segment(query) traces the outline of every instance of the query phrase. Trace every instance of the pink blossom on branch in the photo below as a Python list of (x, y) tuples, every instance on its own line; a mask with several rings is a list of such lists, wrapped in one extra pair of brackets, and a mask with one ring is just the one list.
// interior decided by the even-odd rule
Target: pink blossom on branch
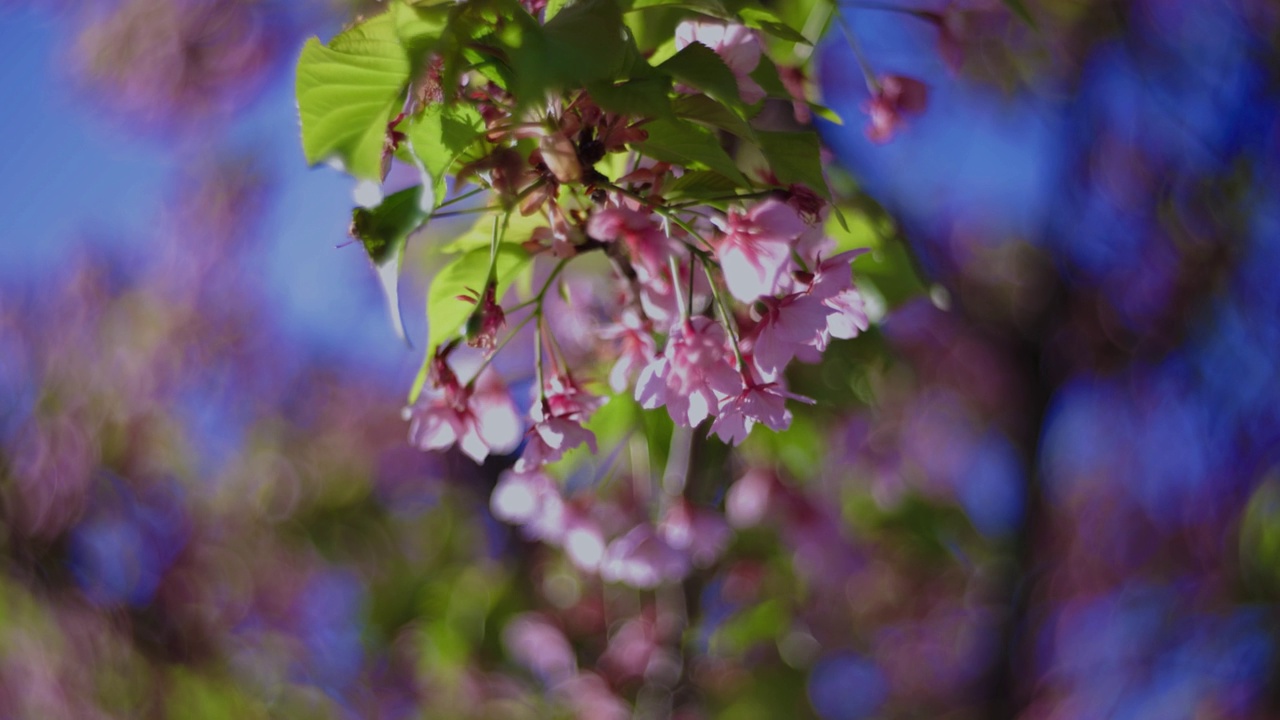
[(819, 265), (809, 292), (820, 300), (828, 312), (826, 329), (818, 348), (825, 351), (829, 337), (852, 339), (870, 326), (864, 299), (853, 283), (851, 263), (853, 259), (867, 251), (863, 248), (842, 253), (827, 259)]
[(726, 285), (733, 296), (743, 302), (751, 302), (760, 297), (777, 293), (780, 283), (793, 265), (791, 254), (795, 242), (808, 228), (794, 208), (779, 200), (769, 199), (744, 212), (732, 209), (723, 223), (723, 237), (717, 242), (716, 255), (724, 275)]
[(660, 275), (667, 265), (668, 258), (674, 253), (674, 243), (657, 223), (652, 212), (645, 209), (635, 209), (623, 206), (608, 206), (596, 210), (588, 221), (586, 227), (588, 235), (596, 240), (605, 242), (622, 241), (627, 247), (633, 261), (643, 280)]
[(690, 570), (688, 558), (670, 545), (647, 524), (638, 526), (610, 543), (600, 566), (601, 578), (608, 582), (620, 582), (642, 589), (650, 589), (666, 582), (680, 581)]
[(685, 20), (677, 26), (675, 36), (677, 49), (682, 49), (695, 42), (705, 45), (717, 53), (733, 74), (737, 82), (739, 95), (744, 103), (754, 104), (764, 99), (766, 94), (762, 87), (749, 76), (756, 69), (761, 56), (760, 40), (754, 31), (742, 25), (691, 21)]
[(504, 454), (515, 449), (521, 437), (521, 423), (514, 405), (501, 379), (490, 369), (482, 373), (473, 385), (462, 386), (441, 359), (436, 359), (438, 386), (423, 394), (415, 405), (404, 409), (404, 418), (410, 421), (410, 442), (424, 450), (443, 450), (457, 444), (464, 453), (479, 463), (491, 453)]
[(625, 309), (614, 324), (605, 327), (601, 332), (601, 338), (615, 341), (619, 347), (617, 359), (610, 373), (610, 386), (614, 392), (622, 392), (629, 384), (632, 378), (656, 357), (656, 344), (648, 328), (648, 322), (644, 320), (632, 309)]
[(897, 75), (885, 75), (878, 78), (876, 87), (871, 99), (861, 108), (869, 115), (869, 122), (864, 132), (872, 142), (879, 144), (887, 143), (898, 132), (905, 116), (919, 114), (925, 109), (927, 102), (927, 87), (917, 79)]
[(765, 298), (766, 311), (755, 329), (751, 352), (755, 365), (765, 378), (777, 377), (796, 356), (818, 346), (823, 340), (822, 334), (827, 330), (829, 309), (821, 301), (806, 290), (790, 294), (779, 299)]
[(722, 397), (738, 393), (742, 386), (741, 376), (733, 367), (725, 329), (711, 318), (695, 317), (674, 327), (663, 354), (645, 367), (637, 381), (635, 397), (644, 409), (651, 409), (665, 405), (674, 422), (690, 427), (696, 426), (717, 408)]
[(764, 382), (754, 378), (744, 378), (744, 389), (739, 394), (725, 399), (719, 410), (717, 418), (711, 425), (710, 432), (719, 436), (725, 443), (737, 445), (745, 439), (756, 423), (761, 423), (776, 431), (785, 430), (790, 424), (792, 416), (785, 404), (788, 398), (814, 405), (814, 400), (787, 391), (781, 378), (771, 382)]
[(560, 459), (566, 451), (585, 443), (594, 454), (597, 448), (595, 434), (582, 426), (592, 412), (602, 404), (599, 398), (585, 391), (570, 376), (557, 373), (548, 380), (541, 397), (534, 404), (530, 411), (530, 416), (534, 423), (528, 434), (529, 438), (522, 456), (516, 464), (517, 471), (528, 471)]
[(566, 511), (558, 488), (554, 481), (542, 471), (523, 472), (507, 471), (502, 474), (490, 497), (490, 509), (495, 517), (510, 524), (520, 526), (527, 537), (556, 543), (563, 537)]

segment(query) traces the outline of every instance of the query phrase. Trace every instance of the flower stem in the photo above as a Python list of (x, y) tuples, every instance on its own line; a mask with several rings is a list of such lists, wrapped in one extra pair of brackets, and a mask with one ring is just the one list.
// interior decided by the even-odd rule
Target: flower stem
[(709, 257), (702, 257), (702, 265), (709, 282), (714, 300), (719, 310), (730, 337), (732, 346), (739, 371), (746, 371), (746, 365), (741, 352), (739, 339), (736, 324), (726, 304), (723, 296), (715, 282), (714, 276), (711, 270)]

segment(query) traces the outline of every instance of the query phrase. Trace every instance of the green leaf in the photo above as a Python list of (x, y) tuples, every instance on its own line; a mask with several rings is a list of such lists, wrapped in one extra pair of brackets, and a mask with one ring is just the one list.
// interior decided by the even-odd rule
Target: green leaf
[[(479, 292), (484, 288), (488, 275), (491, 249), (484, 247), (474, 249), (457, 257), (440, 270), (431, 282), (427, 297), (428, 343), (424, 362), (411, 394), (410, 403), (414, 402), (426, 376), (428, 365), (436, 350), (441, 344), (455, 337), (475, 308), (473, 304), (457, 299), (461, 295), (467, 295), (469, 290)], [(515, 279), (520, 268), (530, 261), (531, 257), (520, 245), (504, 243), (498, 249), (496, 261), (497, 295), (500, 299)]]
[(824, 176), (820, 153), (821, 148), (819, 138), (815, 132), (774, 132), (758, 131), (757, 136), (759, 146), (774, 173), (781, 184), (788, 185), (795, 183), (803, 184), (830, 200), (830, 193)]
[(352, 233), (362, 244), (377, 273), (384, 292), (393, 326), (399, 337), (408, 342), (399, 305), (398, 290), (399, 270), (407, 237), (424, 224), (427, 214), (421, 203), (423, 186), (416, 186), (387, 196), (377, 207), (370, 209), (358, 207), (353, 210)]
[(745, 7), (740, 10), (738, 14), (744, 24), (750, 27), (762, 30), (783, 40), (808, 45), (812, 45), (811, 41), (798, 31), (788, 25), (772, 11), (759, 7)]
[(616, 84), (607, 80), (588, 84), (587, 88), (593, 100), (604, 110), (621, 114), (645, 117), (669, 117), (671, 113), (671, 103), (668, 97), (672, 83), (669, 78), (657, 76), (627, 80)]
[(402, 107), (405, 89), (410, 78), (410, 62), (397, 37), (394, 19), (388, 14), (381, 14), (342, 33), (326, 47), (314, 38), (309, 39), (303, 49), (297, 66), (296, 87), (305, 157), (311, 165), (337, 158), (348, 173), (360, 179), (380, 180), (382, 152), (386, 136), (386, 125)]
[(436, 3), (428, 5), (412, 4), (408, 2), (392, 0), (389, 11), (394, 20), (398, 37), (409, 55), (414, 61), (414, 67), (420, 67), (420, 62), (428, 51), (438, 45), (447, 28), (451, 7), (456, 3), (450, 2)]
[(790, 615), (778, 600), (772, 599), (736, 614), (727, 620), (716, 630), (711, 639), (711, 653), (723, 656), (738, 656), (748, 651), (755, 645), (778, 638), (790, 625)]
[(748, 123), (730, 108), (706, 95), (683, 95), (675, 99), (671, 104), (676, 116), (729, 132), (743, 139), (754, 140), (754, 132)]
[(660, 119), (644, 126), (648, 133), (648, 139), (636, 145), (637, 151), (656, 160), (680, 164), (692, 169), (700, 165), (718, 172), (737, 183), (741, 187), (751, 187), (750, 182), (738, 169), (733, 160), (724, 150), (711, 132), (689, 121)]
[[(627, 57), (627, 45), (621, 10), (615, 0), (580, 0), (563, 9), (547, 22), (543, 29), (545, 48), (534, 61), (547, 67), (552, 73), (556, 82), (572, 87), (616, 77), (623, 68)], [(516, 70), (525, 71), (525, 65), (519, 65)]]
[(734, 74), (715, 51), (700, 42), (693, 42), (657, 67), (661, 70), (668, 73), (679, 82), (696, 88), (728, 105), (740, 107), (743, 105)]
[(704, 201), (731, 195), (739, 188), (738, 184), (717, 172), (705, 170), (687, 171), (680, 177), (663, 186), (663, 196), (669, 200), (695, 200)]
[[(493, 214), (485, 214), (480, 216), (469, 230), (441, 248), (441, 252), (451, 254), (467, 252), (480, 248), (489, 249), (492, 238)], [(509, 217), (505, 231), (500, 239), (503, 244), (521, 245), (530, 239), (533, 230), (548, 225), (545, 217), (540, 213), (524, 216), (514, 211)]]
[(549, 21), (555, 17), (558, 13), (573, 2), (575, 0), (548, 0), (547, 4), (544, 11), (544, 21)]
[(791, 99), (790, 94), (781, 80), (778, 68), (768, 56), (762, 55), (756, 68), (750, 73), (750, 77), (760, 85), (768, 97)]
[(723, 19), (731, 17), (730, 12), (720, 0), (634, 0), (629, 7), (628, 12), (652, 9), (684, 9), (697, 11)]
[(446, 190), (445, 178), (451, 165), (467, 151), (484, 132), (484, 124), (480, 114), (470, 105), (448, 106), (437, 104), (429, 107), (403, 128), (413, 152), (422, 164), (422, 168), (430, 177), (434, 193), (434, 206), (443, 201)]
[(1034, 28), (1036, 24), (1027, 7), (1024, 0), (1002, 0), (1005, 6), (1011, 10), (1016, 15), (1028, 25)]
[(812, 102), (806, 102), (813, 114), (826, 120), (834, 124), (842, 126), (844, 123), (843, 118), (833, 110), (823, 105)]

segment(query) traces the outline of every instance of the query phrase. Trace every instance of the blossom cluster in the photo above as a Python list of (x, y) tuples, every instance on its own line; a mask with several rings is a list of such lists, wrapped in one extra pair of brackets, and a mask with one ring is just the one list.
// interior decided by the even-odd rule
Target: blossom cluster
[[(753, 170), (751, 179), (716, 192), (689, 193), (687, 188), (705, 169), (641, 151), (656, 118), (599, 103), (585, 87), (559, 92), (525, 110), (507, 90), (481, 78), (464, 78), (457, 89), (432, 86), (430, 94), (469, 103), (483, 122), (488, 151), (455, 171), (459, 183), (477, 183), (497, 201), (492, 256), (501, 243), (516, 244), (538, 262), (540, 286), (515, 299), (503, 298), (494, 261), (485, 285), (457, 298), (474, 307), (459, 336), (432, 349), (424, 390), (405, 412), (412, 443), (425, 450), (457, 448), (479, 463), (491, 455), (516, 455), (491, 496), (493, 515), (521, 528), (526, 537), (560, 547), (577, 568), (638, 587), (653, 587), (714, 561), (729, 537), (725, 519), (668, 489), (650, 511), (617, 513), (564, 493), (547, 471), (573, 448), (601, 449), (590, 420), (605, 401), (602, 388), (629, 395), (641, 410), (665, 410), (679, 433), (706, 425), (706, 435), (737, 446), (759, 425), (781, 432), (793, 422), (789, 404), (816, 401), (788, 390), (787, 369), (795, 361), (817, 363), (833, 339), (851, 339), (868, 328), (868, 314), (851, 269), (858, 250), (842, 251), (824, 231), (831, 211), (824, 188), (780, 180), (769, 167)], [(714, 52), (732, 74), (742, 106), (760, 104), (766, 93), (751, 75), (761, 62), (762, 44), (754, 29), (729, 23), (685, 21), (674, 32), (677, 50), (700, 44)], [(493, 361), (496, 356), (531, 346), (534, 375), (528, 412), (521, 414)], [(577, 295), (568, 269), (595, 272), (595, 292)], [(406, 136), (393, 123), (388, 129), (388, 158)], [(503, 234), (516, 216), (530, 219), (531, 230)], [(699, 92), (676, 81), (672, 89), (677, 99)], [(480, 360), (463, 350), (464, 344), (480, 351)], [(463, 373), (469, 358), (480, 365)], [(791, 100), (803, 105), (802, 88)]]

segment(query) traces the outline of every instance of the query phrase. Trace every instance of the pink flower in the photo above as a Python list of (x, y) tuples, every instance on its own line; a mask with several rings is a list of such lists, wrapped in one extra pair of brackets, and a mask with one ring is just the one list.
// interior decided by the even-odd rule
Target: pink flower
[(651, 589), (663, 583), (682, 579), (689, 571), (688, 559), (681, 553), (673, 548), (647, 525), (640, 525), (610, 543), (600, 566), (601, 577), (608, 582), (620, 582), (642, 589)]
[(489, 508), (495, 517), (508, 523), (520, 526), (528, 537), (557, 543), (564, 535), (565, 507), (558, 488), (552, 479), (540, 471), (522, 472), (507, 471), (502, 474), (491, 495)]
[(762, 100), (766, 94), (762, 87), (749, 76), (757, 68), (761, 54), (760, 42), (754, 31), (742, 25), (730, 25), (685, 20), (676, 27), (676, 48), (682, 49), (695, 42), (705, 45), (717, 53), (737, 80), (739, 95), (744, 103), (754, 104)]
[(581, 389), (568, 375), (555, 374), (547, 382), (544, 397), (534, 403), (529, 415), (534, 420), (524, 452), (515, 466), (516, 471), (528, 471), (560, 459), (567, 450), (586, 443), (593, 453), (597, 450), (595, 434), (583, 427), (583, 423), (601, 403), (599, 398)]
[(779, 200), (771, 199), (757, 205), (745, 213), (732, 209), (725, 222), (724, 235), (716, 247), (716, 252), (727, 286), (734, 297), (743, 302), (751, 302), (759, 297), (776, 293), (780, 281), (792, 265), (791, 251), (794, 241), (808, 229), (794, 208)]
[(618, 321), (602, 330), (601, 335), (604, 339), (615, 341), (618, 345), (618, 358), (610, 372), (610, 385), (614, 392), (622, 392), (628, 385), (632, 377), (653, 360), (656, 354), (656, 344), (647, 327), (647, 323), (633, 309), (626, 309), (622, 314)]
[(404, 418), (410, 421), (410, 442), (424, 450), (444, 450), (457, 443), (462, 451), (479, 464), (491, 453), (504, 454), (518, 446), (521, 434), (521, 421), (502, 380), (491, 369), (483, 372), (474, 385), (461, 386), (451, 371), (439, 360), (441, 384), (432, 391), (423, 395), (413, 407), (404, 409)]
[(553, 256), (560, 259), (570, 258), (576, 255), (578, 251), (578, 247), (584, 239), (580, 230), (565, 219), (558, 205), (553, 203), (548, 212), (548, 225), (536, 228), (532, 232), (526, 248), (532, 252), (536, 252), (549, 247)]
[(827, 333), (832, 337), (843, 339), (851, 339), (869, 328), (869, 320), (862, 295), (854, 287), (845, 290), (834, 296), (823, 301), (824, 305), (833, 311), (827, 317)]
[(476, 309), (466, 322), (465, 331), (468, 345), (488, 352), (494, 348), (497, 334), (505, 325), (505, 313), (496, 300), (496, 282), (489, 282), (477, 299), (461, 294), (457, 299), (477, 304)]
[(787, 398), (813, 404), (813, 399), (788, 392), (780, 381), (764, 382), (745, 378), (745, 388), (741, 393), (726, 399), (719, 409), (718, 415), (709, 431), (716, 434), (726, 443), (737, 445), (745, 439), (758, 421), (778, 432), (789, 427), (792, 417), (784, 405)]
[(574, 511), (570, 511), (567, 516), (564, 534), (560, 542), (567, 556), (574, 565), (581, 570), (590, 572), (598, 570), (606, 555), (606, 547), (599, 526), (592, 520)]
[(867, 249), (857, 249), (831, 257), (820, 264), (809, 291), (811, 295), (820, 299), (823, 305), (828, 310), (826, 330), (818, 348), (824, 351), (829, 337), (848, 339), (855, 337), (870, 326), (863, 298), (854, 285), (850, 263)]
[(642, 309), (649, 319), (659, 323), (673, 324), (684, 314), (686, 307), (680, 303), (689, 301), (688, 295), (692, 286), (691, 314), (697, 314), (707, 307), (711, 299), (710, 285), (704, 272), (687, 262), (681, 262), (677, 270), (679, 292), (675, 291), (677, 286), (672, 281), (670, 266), (663, 268), (662, 272), (648, 277), (641, 285), (640, 298)]
[(746, 528), (760, 524), (770, 508), (775, 492), (773, 488), (775, 480), (765, 470), (753, 469), (731, 486), (726, 495), (725, 502), (726, 517), (731, 525), (737, 528)]
[(652, 213), (646, 210), (615, 206), (608, 206), (595, 210), (587, 224), (587, 234), (598, 241), (608, 242), (621, 240), (626, 244), (642, 280), (660, 275), (673, 251), (673, 242), (656, 222)]
[(570, 677), (577, 671), (576, 655), (562, 632), (538, 613), (524, 613), (511, 619), (503, 630), (502, 639), (510, 657), (528, 669), (550, 686)]
[(632, 717), (631, 708), (614, 694), (602, 678), (592, 673), (582, 673), (554, 687), (555, 695), (560, 701), (572, 707), (578, 720), (627, 720)]
[(724, 519), (719, 514), (698, 508), (682, 499), (672, 505), (658, 526), (658, 532), (671, 547), (687, 553), (696, 566), (703, 567), (711, 566), (727, 546), (731, 533)]
[(766, 298), (767, 311), (756, 328), (752, 354), (756, 366), (765, 378), (777, 377), (791, 360), (822, 341), (822, 333), (826, 331), (828, 309), (821, 300), (806, 291), (793, 293), (780, 299)]
[(742, 386), (741, 376), (732, 368), (726, 344), (727, 337), (724, 328), (709, 317), (695, 317), (674, 329), (662, 356), (645, 367), (637, 381), (635, 399), (648, 410), (665, 404), (673, 421), (691, 427), (696, 426), (717, 408), (721, 397), (738, 393)]
[(880, 144), (887, 143), (897, 132), (905, 115), (914, 115), (923, 111), (927, 103), (927, 87), (917, 79), (896, 75), (884, 75), (877, 80), (878, 86), (869, 102), (863, 105), (863, 110), (868, 113), (870, 121), (865, 130), (867, 137), (873, 142)]

